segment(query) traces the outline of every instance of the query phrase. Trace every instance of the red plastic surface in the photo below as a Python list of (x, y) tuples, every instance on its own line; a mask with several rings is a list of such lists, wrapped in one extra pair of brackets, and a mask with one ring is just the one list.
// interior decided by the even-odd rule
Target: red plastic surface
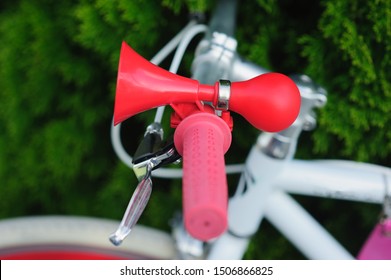
[(229, 103), (230, 109), (242, 115), (255, 127), (261, 130), (272, 132), (277, 132), (290, 126), (295, 120), (299, 113), (301, 100), (300, 93), (295, 83), (288, 77), (282, 74), (276, 73), (268, 73), (256, 77), (250, 80), (243, 82), (235, 82), (231, 84), (231, 98)]
[(231, 135), (230, 130), (225, 122), (215, 115), (208, 113), (197, 113), (186, 118), (180, 123), (175, 132), (174, 139), (175, 145), (178, 151), (183, 157), (183, 207), (185, 227), (192, 236), (198, 239), (205, 241), (209, 240), (220, 235), (226, 230), (227, 224), (227, 208), (228, 194), (225, 169), (224, 155), (231, 143)]
[(124, 259), (114, 255), (97, 253), (92, 252), (64, 251), (46, 251), (24, 252), (10, 254), (6, 256), (1, 256), (0, 254), (0, 259), (5, 260), (115, 260)]
[[(121, 52), (118, 73), (114, 115), (114, 123), (117, 124), (136, 114), (159, 106), (184, 103), (196, 103), (202, 101), (212, 102), (216, 106), (218, 94), (218, 86), (203, 85), (192, 79), (179, 76), (154, 65), (140, 56), (123, 42)], [(268, 73), (244, 82), (235, 82), (231, 84), (231, 96), (229, 102), (229, 110), (239, 113), (258, 129), (273, 132), (285, 129), (295, 121), (300, 109), (300, 92), (292, 80), (284, 75), (276, 73)]]
[(382, 223), (377, 224), (371, 233), (361, 249), (358, 255), (358, 259), (363, 260), (391, 260), (391, 218), (390, 218)]
[(176, 100), (181, 100), (180, 103), (195, 103), (198, 99), (198, 94), (199, 83), (195, 80), (176, 75), (157, 66), (151, 63), (136, 53), (136, 52), (123, 41), (121, 50), (117, 80), (117, 86), (114, 113), (114, 124), (117, 124), (136, 114), (159, 106), (176, 103)]
[[(175, 116), (172, 120), (172, 124), (177, 127), (175, 134), (175, 144), (178, 151), (183, 157), (184, 165), (184, 172), (183, 183), (185, 224), (188, 230), (193, 236), (202, 240), (208, 240), (221, 234), (226, 229), (227, 191), (224, 158), (224, 154), (230, 146), (231, 136), (228, 126), (232, 127), (231, 118), (228, 111), (223, 114), (224, 118), (220, 118), (213, 114), (207, 113), (198, 113), (188, 116), (195, 112), (206, 112), (204, 102), (208, 102), (216, 106), (219, 94), (219, 87), (217, 82), (214, 86), (200, 84), (198, 81), (171, 73), (149, 62), (135, 52), (124, 41), (121, 50), (118, 74), (114, 113), (114, 124), (117, 124), (134, 115), (153, 108), (165, 105), (171, 105), (175, 111)], [(247, 81), (231, 83), (229, 105), (229, 111), (234, 111), (240, 114), (255, 127), (263, 131), (275, 132), (288, 128), (295, 120), (299, 113), (300, 107), (300, 93), (294, 82), (286, 76), (278, 73), (268, 73)]]

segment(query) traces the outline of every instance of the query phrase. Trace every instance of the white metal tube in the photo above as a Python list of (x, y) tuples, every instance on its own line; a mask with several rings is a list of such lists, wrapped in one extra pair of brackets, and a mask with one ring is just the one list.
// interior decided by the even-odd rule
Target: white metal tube
[(275, 191), (268, 199), (267, 207), (265, 209), (265, 216), (270, 222), (273, 225), (309, 259), (336, 259), (340, 260), (345, 259), (353, 259), (353, 256), (347, 251), (310, 215), (294, 200), (288, 195), (280, 191)]
[(116, 154), (123, 163), (127, 166), (131, 168), (133, 167), (132, 158), (127, 152), (123, 146), (121, 141), (120, 134), (121, 128), (121, 124), (114, 126), (114, 117), (111, 126), (111, 135), (110, 133), (111, 138), (111, 142), (114, 150)]
[(211, 249), (206, 259), (219, 260), (223, 259), (228, 260), (238, 260), (242, 259), (244, 254), (247, 250), (249, 239), (236, 237), (228, 233), (226, 233), (220, 237), (216, 240)]
[(228, 210), (229, 218), (229, 227), (236, 235), (243, 236), (249, 236), (256, 232), (262, 220), (264, 211), (268, 197), (273, 190), (274, 186), (274, 181), (279, 175), (285, 167), (285, 161), (271, 158), (259, 152), (258, 148), (254, 146), (251, 150), (246, 162), (246, 170), (244, 174), (246, 189), (244, 193), (236, 192), (234, 196), (230, 198)]
[(387, 186), (385, 178), (389, 181), (391, 180), (391, 172), (387, 168), (361, 164), (352, 162), (346, 163), (338, 161), (315, 161), (293, 160), (284, 170), (278, 178), (275, 184), (276, 187), (290, 193), (321, 197), (359, 201), (373, 203), (383, 203)]

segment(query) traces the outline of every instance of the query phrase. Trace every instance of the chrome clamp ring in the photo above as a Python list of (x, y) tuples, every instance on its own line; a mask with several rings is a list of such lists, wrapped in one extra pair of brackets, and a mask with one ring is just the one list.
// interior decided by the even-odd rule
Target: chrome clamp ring
[(219, 80), (218, 89), (218, 97), (217, 102), (216, 109), (219, 110), (227, 111), (229, 108), (229, 101), (231, 93), (231, 82), (228, 80)]

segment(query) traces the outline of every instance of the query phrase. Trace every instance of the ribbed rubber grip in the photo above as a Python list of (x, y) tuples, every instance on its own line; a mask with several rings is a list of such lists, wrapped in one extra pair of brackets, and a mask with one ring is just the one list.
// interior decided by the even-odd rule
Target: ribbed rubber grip
[(225, 122), (215, 115), (210, 113), (198, 113), (190, 116), (183, 120), (178, 126), (175, 131), (174, 140), (176, 148), (183, 158), (183, 203), (184, 221), (187, 231), (195, 238), (205, 241), (209, 240), (220, 235), (226, 230), (227, 224), (227, 210), (228, 194), (225, 167), (224, 155), (231, 143), (231, 134), (230, 130)]

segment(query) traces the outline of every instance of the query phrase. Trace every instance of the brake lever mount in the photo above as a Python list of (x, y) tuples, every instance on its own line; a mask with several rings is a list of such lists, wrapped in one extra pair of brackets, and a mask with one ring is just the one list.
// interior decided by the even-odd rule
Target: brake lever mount
[(162, 144), (163, 131), (159, 123), (154, 123), (148, 127), (143, 140), (140, 144), (136, 152), (133, 162), (133, 170), (139, 182), (130, 200), (121, 222), (117, 230), (109, 238), (112, 243), (117, 246), (121, 244), (122, 242), (129, 234), (139, 219), (145, 208), (149, 200), (152, 190), (152, 183), (151, 174), (152, 170), (156, 169), (164, 165), (178, 161), (180, 157), (174, 146), (173, 142), (171, 142), (167, 145), (160, 148), (157, 147)]

